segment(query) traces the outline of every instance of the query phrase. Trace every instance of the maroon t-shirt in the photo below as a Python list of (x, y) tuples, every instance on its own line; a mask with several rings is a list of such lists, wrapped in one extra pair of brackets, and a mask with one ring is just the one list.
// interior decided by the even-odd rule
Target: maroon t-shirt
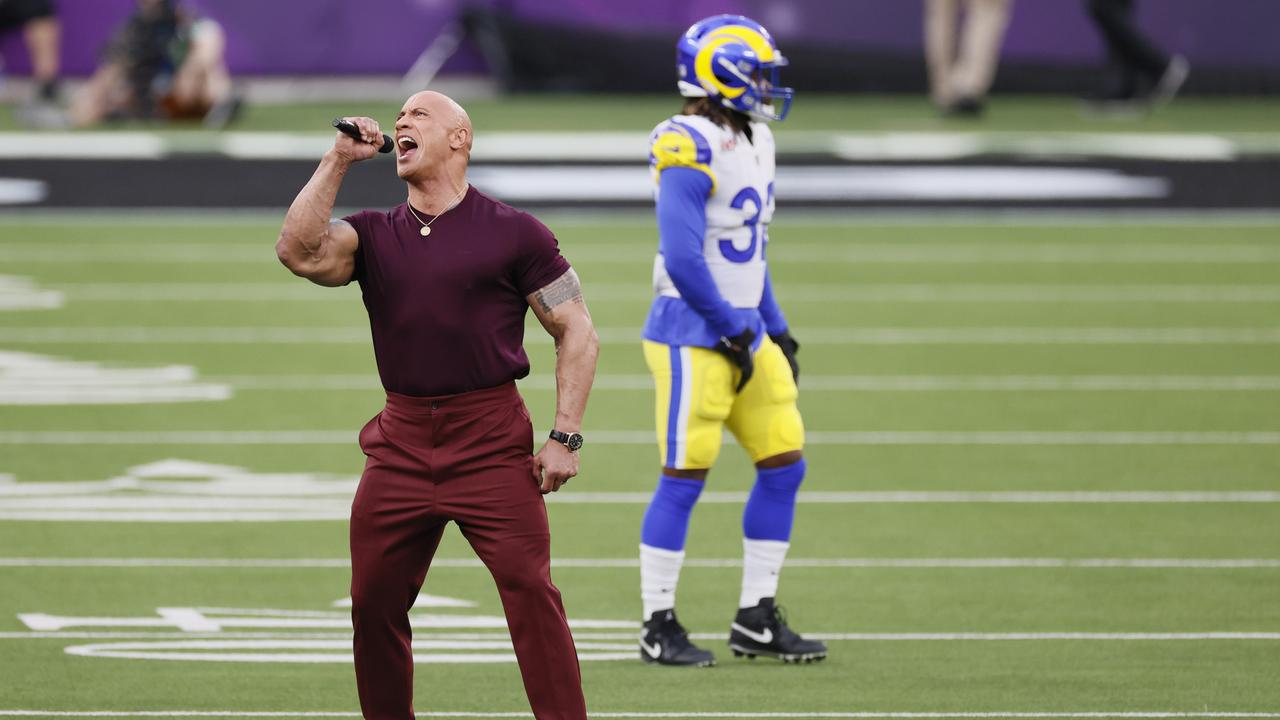
[(353, 279), (359, 282), (370, 321), (376, 360), (383, 387), (388, 391), (413, 396), (445, 395), (493, 387), (528, 375), (529, 363), (523, 344), (526, 296), (556, 280), (571, 267), (560, 254), (556, 238), (540, 221), (470, 187), (459, 204), (435, 220), (419, 211), (418, 216), (431, 224), (429, 237), (420, 236), (421, 225), (402, 203), (388, 212), (365, 211), (343, 218), (357, 230), (359, 242)]

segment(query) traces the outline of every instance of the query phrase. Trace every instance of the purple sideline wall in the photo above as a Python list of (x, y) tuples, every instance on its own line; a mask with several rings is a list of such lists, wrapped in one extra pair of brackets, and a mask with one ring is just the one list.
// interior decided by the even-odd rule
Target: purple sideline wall
[[(402, 74), (446, 23), (471, 0), (196, 0), (187, 2), (222, 23), (228, 31), (228, 60), (234, 73), (262, 75), (328, 74)], [(670, 32), (673, 36), (697, 18), (720, 12), (744, 12), (767, 24), (783, 46), (795, 41), (916, 53), (920, 49), (921, 1), (914, 0), (483, 0), (483, 4), (501, 8), (529, 19), (640, 32)], [(1195, 64), (1280, 69), (1280, 44), (1273, 41), (1280, 24), (1280, 0), (1138, 0), (1141, 25), (1168, 48), (1188, 55)], [(1101, 60), (1101, 43), (1084, 14), (1083, 0), (1015, 0), (1015, 11), (1006, 42), (1006, 57), (1088, 65)], [(70, 76), (90, 73), (105, 41), (134, 5), (136, 0), (56, 0), (63, 23), (63, 71)], [(0, 41), (6, 74), (26, 75), (30, 67), (18, 33), (8, 33)], [(483, 63), (473, 49), (464, 48), (444, 71), (483, 71)]]

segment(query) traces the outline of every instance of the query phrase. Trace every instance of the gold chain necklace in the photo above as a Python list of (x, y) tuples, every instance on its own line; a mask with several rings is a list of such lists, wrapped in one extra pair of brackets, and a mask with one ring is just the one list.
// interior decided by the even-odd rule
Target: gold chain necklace
[(424, 222), (417, 214), (410, 203), (406, 202), (406, 206), (415, 219), (422, 225), (419, 232), (422, 237), (426, 237), (431, 233), (430, 225), (458, 204), (462, 195), (466, 192), (468, 185), (464, 183), (462, 190), (453, 198), (448, 206), (428, 222)]

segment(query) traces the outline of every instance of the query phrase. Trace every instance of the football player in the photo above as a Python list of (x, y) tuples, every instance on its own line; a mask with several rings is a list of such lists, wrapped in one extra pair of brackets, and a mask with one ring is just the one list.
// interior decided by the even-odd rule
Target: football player
[(694, 24), (677, 43), (678, 90), (686, 98), (683, 111), (658, 125), (650, 138), (650, 165), (657, 184), (656, 206), (660, 243), (654, 266), (655, 298), (643, 331), (644, 356), (656, 382), (656, 426), (663, 471), (642, 523), (640, 555), (644, 627), (640, 642), (642, 659), (650, 663), (681, 666), (713, 666), (714, 654), (691, 643), (675, 614), (675, 599), (690, 515), (721, 448), (723, 428), (728, 427), (756, 465), (756, 479), (743, 513), (744, 570), (738, 610), (730, 628), (729, 645), (736, 656), (767, 656), (794, 663), (825, 659), (828, 648), (791, 631), (775, 603), (778, 580), (791, 537), (796, 496), (805, 473), (803, 422), (797, 407), (798, 346), (775, 299), (766, 262), (767, 229), (774, 212), (775, 144), (769, 123), (786, 117), (794, 91), (778, 85), (779, 68), (787, 63), (767, 31), (756, 22), (738, 15), (717, 15)]

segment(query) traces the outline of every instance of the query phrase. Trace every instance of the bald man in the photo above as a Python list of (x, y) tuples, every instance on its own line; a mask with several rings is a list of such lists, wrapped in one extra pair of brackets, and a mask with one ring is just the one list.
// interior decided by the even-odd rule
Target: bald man
[[(586, 719), (576, 652), (559, 592), (550, 579), (550, 538), (543, 494), (555, 492), (578, 473), (582, 418), (595, 370), (598, 342), (576, 273), (559, 252), (555, 236), (539, 221), (480, 192), (466, 182), (473, 128), (465, 111), (445, 95), (422, 91), (406, 101), (395, 122), (396, 170), (407, 186), (407, 201), (386, 212), (366, 211), (331, 220), (336, 195), (350, 164), (373, 157), (382, 141), (379, 123), (367, 117), (347, 118), (361, 130), (359, 141), (341, 133), (288, 211), (276, 248), (280, 261), (296, 274), (326, 287), (358, 281), (368, 311), (377, 366), (387, 397), (386, 407), (363, 427), (358, 440), (367, 460), (352, 506), (350, 529), (355, 668), (363, 715), (371, 720), (413, 719), (411, 624), (408, 617), (447, 522), (454, 521), (496, 581), (530, 706), (538, 719)], [(528, 375), (530, 364), (523, 348), (524, 318), (529, 307), (557, 343), (555, 428), (536, 454), (530, 416), (513, 382)]]

